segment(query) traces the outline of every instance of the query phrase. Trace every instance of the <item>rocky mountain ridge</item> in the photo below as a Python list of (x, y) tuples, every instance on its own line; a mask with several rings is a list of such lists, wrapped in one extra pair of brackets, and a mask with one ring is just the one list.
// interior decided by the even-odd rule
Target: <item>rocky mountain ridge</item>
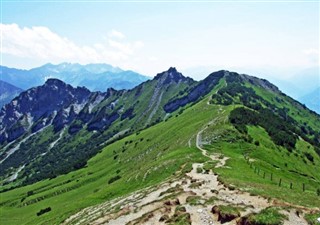
[[(192, 79), (186, 78), (173, 68), (157, 75), (155, 79), (141, 84), (130, 90), (117, 90), (110, 88), (105, 92), (92, 92), (83, 87), (79, 87), (75, 88), (57, 79), (48, 79), (44, 85), (32, 88), (22, 93), (12, 101), (1, 109), (0, 114), (0, 143), (4, 150), (1, 155), (2, 163), (5, 173), (9, 171), (11, 167), (24, 162), (26, 163), (49, 157), (54, 157), (43, 153), (52, 150), (56, 148), (62, 151), (68, 147), (60, 140), (61, 135), (70, 138), (70, 143), (77, 142), (78, 133), (85, 133), (89, 138), (83, 143), (83, 147), (94, 144), (96, 147), (90, 149), (86, 154), (94, 154), (100, 145), (117, 135), (117, 133), (128, 134), (159, 122), (164, 119), (166, 113), (163, 109), (163, 105), (173, 96), (184, 90), (191, 85), (196, 84)], [(19, 154), (21, 147), (11, 155), (10, 151), (23, 143), (28, 143), (30, 135), (35, 138), (34, 134), (41, 130), (39, 135), (52, 127), (50, 134), (51, 139), (55, 144), (50, 147), (50, 143), (41, 150), (36, 150), (26, 149), (25, 152), (30, 152), (31, 158), (22, 162), (17, 163), (14, 154)], [(78, 164), (70, 159), (71, 165)], [(80, 161), (82, 161), (89, 156), (85, 155)], [(71, 158), (75, 157), (71, 154)]]
[[(212, 73), (205, 79), (198, 82), (179, 73), (175, 68), (171, 67), (167, 71), (157, 74), (154, 79), (145, 82), (130, 90), (117, 90), (110, 88), (105, 92), (92, 92), (82, 87), (75, 88), (57, 79), (48, 79), (44, 85), (30, 89), (22, 93), (11, 102), (2, 108), (0, 112), (0, 143), (2, 150), (0, 158), (2, 162), (3, 170), (0, 175), (5, 177), (11, 174), (12, 168), (18, 168), (24, 164), (29, 165), (24, 168), (25, 172), (32, 168), (41, 168), (43, 163), (50, 161), (52, 164), (47, 172), (41, 171), (29, 177), (26, 182), (33, 182), (44, 177), (53, 176), (84, 166), (87, 160), (98, 152), (101, 147), (122, 137), (144, 129), (167, 119), (179, 109), (179, 114), (188, 106), (195, 104), (212, 91), (218, 84), (232, 86), (235, 81), (241, 85), (245, 83), (261, 88), (276, 95), (284, 95), (278, 88), (267, 81), (253, 77), (223, 70)], [(29, 155), (19, 161), (21, 151)], [(298, 107), (304, 108), (297, 102), (291, 101)], [(34, 145), (33, 149), (27, 147), (28, 143)], [(68, 157), (68, 163), (64, 162)], [(14, 154), (11, 149), (15, 149)], [(32, 176), (36, 177), (35, 181)]]

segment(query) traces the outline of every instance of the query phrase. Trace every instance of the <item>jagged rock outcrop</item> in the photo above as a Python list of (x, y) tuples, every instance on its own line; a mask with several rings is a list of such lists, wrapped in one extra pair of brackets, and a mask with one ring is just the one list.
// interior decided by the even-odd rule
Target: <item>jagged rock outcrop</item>
[(154, 80), (160, 81), (160, 85), (165, 85), (174, 82), (174, 83), (185, 82), (191, 82), (194, 80), (188, 77), (183, 76), (181, 72), (180, 74), (176, 69), (175, 67), (170, 67), (168, 70), (158, 74), (155, 76)]
[(65, 124), (73, 120), (72, 119), (76, 115), (75, 108), (81, 109), (88, 100), (91, 93), (88, 89), (81, 87), (74, 88), (57, 79), (50, 79), (42, 86), (36, 87), (23, 92), (10, 103), (3, 107), (0, 112), (0, 144), (5, 141), (9, 142), (19, 137), (31, 127), (32, 127), (32, 132), (35, 132), (47, 125), (51, 119), (56, 129), (58, 130)]
[(256, 77), (250, 76), (243, 74), (238, 75), (244, 80), (242, 81), (246, 81), (254, 85), (260, 86), (261, 87), (267, 90), (271, 91), (275, 93), (281, 93), (279, 89), (274, 85), (268, 81), (264, 79), (260, 79)]
[(195, 86), (188, 91), (184, 96), (176, 98), (171, 99), (164, 107), (164, 110), (169, 113), (174, 111), (178, 109), (179, 107), (183, 107), (189, 103), (194, 102), (198, 100), (203, 96), (209, 93), (212, 89), (226, 73), (226, 71), (219, 71), (209, 75), (207, 78), (202, 81), (201, 81)]

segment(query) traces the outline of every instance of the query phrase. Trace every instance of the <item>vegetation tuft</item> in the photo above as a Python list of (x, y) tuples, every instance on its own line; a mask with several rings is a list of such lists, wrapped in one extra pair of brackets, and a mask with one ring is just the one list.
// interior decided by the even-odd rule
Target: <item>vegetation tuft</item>
[(253, 225), (279, 225), (283, 224), (284, 220), (288, 218), (284, 215), (280, 213), (278, 208), (270, 207), (260, 211), (259, 213), (255, 214), (251, 214), (246, 217), (240, 219), (239, 225), (246, 225), (244, 224)]
[(305, 215), (305, 219), (306, 219), (309, 225), (319, 225), (320, 223), (319, 219), (320, 217), (320, 212), (316, 213), (307, 214)]

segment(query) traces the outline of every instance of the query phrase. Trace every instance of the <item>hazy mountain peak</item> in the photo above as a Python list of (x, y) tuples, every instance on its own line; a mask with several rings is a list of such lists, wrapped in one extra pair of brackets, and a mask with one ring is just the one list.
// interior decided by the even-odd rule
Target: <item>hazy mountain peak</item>
[(182, 73), (178, 72), (176, 68), (174, 67), (170, 67), (168, 70), (163, 72), (156, 75), (154, 79), (157, 80), (159, 80), (161, 83), (166, 84), (174, 82), (174, 83), (178, 83), (182, 81), (189, 80), (189, 79), (192, 80), (191, 78), (188, 78), (182, 75)]
[(299, 101), (305, 104), (312, 110), (313, 110), (319, 114), (320, 114), (320, 86), (309, 93), (305, 95), (300, 98), (299, 97)]
[(16, 96), (23, 91), (23, 90), (11, 84), (4, 81), (0, 80), (0, 108), (7, 103), (8, 103)]

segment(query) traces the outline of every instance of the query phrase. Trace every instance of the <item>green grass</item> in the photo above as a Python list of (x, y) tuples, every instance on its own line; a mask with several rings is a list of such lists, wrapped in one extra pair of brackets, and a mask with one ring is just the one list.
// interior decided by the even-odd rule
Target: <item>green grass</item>
[(184, 214), (174, 216), (173, 218), (168, 220), (169, 224), (170, 225), (191, 225), (190, 218), (190, 214), (186, 213), (182, 213)]
[(191, 225), (190, 214), (188, 213), (186, 213), (186, 211), (185, 207), (181, 206), (177, 206), (175, 210), (175, 212), (173, 216), (168, 220), (165, 222), (168, 223), (170, 225)]
[(197, 205), (201, 205), (202, 203), (202, 198), (199, 196), (188, 196), (186, 200), (187, 203), (193, 206)]
[(288, 218), (287, 217), (279, 212), (279, 209), (272, 207), (264, 209), (263, 210), (256, 214), (250, 214), (247, 220), (248, 224), (267, 225), (279, 225), (283, 224), (284, 219)]
[(217, 197), (214, 196), (210, 197), (211, 198), (205, 200), (204, 204), (207, 205), (211, 205), (215, 203), (215, 201), (219, 200)]
[(218, 215), (218, 220), (222, 222), (220, 223), (224, 223), (235, 219), (236, 218), (240, 217), (240, 210), (242, 210), (243, 209), (236, 206), (230, 205), (218, 205), (220, 206), (215, 206), (212, 208), (212, 212)]
[(234, 215), (236, 217), (240, 216), (240, 209), (241, 208), (230, 205), (220, 205), (216, 208), (218, 208), (219, 214), (223, 216), (230, 215)]
[(319, 217), (320, 219), (320, 212), (317, 213), (307, 214), (305, 216), (306, 221), (307, 219), (308, 224), (313, 225), (319, 225), (320, 223), (318, 220)]
[(289, 115), (301, 124), (305, 124), (311, 127), (316, 130), (320, 129), (319, 128), (319, 118), (316, 114), (312, 113), (311, 114), (309, 110), (304, 109), (302, 106), (292, 99), (286, 96), (280, 95), (276, 96), (271, 92), (261, 88), (251, 85), (247, 85), (253, 88), (255, 92), (266, 100), (270, 102), (280, 108), (287, 108), (289, 111)]
[(205, 163), (203, 167), (203, 170), (206, 172), (214, 169), (216, 165), (217, 161), (209, 161), (205, 162)]

